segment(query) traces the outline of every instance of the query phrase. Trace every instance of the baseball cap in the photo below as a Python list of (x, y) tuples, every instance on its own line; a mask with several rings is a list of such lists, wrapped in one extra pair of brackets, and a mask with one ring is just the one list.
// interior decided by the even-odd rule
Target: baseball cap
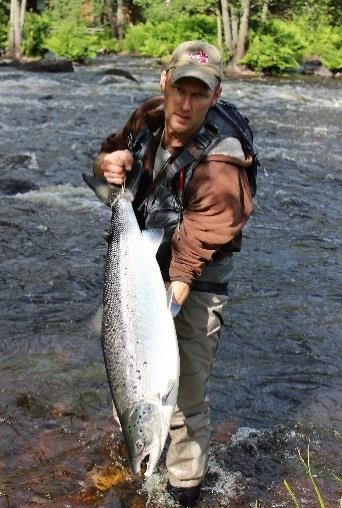
[(171, 81), (174, 82), (182, 78), (189, 77), (197, 78), (203, 82), (213, 91), (222, 77), (222, 64), (220, 51), (214, 46), (206, 42), (197, 40), (184, 42), (177, 47), (172, 54), (170, 60), (165, 69), (171, 71)]

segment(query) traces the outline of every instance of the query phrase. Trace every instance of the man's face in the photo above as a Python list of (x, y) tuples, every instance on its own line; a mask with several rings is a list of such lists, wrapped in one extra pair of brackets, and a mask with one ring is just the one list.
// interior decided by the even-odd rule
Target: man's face
[(160, 85), (164, 94), (165, 122), (166, 133), (168, 138), (181, 145), (188, 141), (203, 122), (210, 106), (219, 99), (221, 88), (219, 85), (213, 93), (201, 80), (194, 78), (183, 78), (178, 80), (173, 84), (170, 79), (169, 73), (162, 73)]

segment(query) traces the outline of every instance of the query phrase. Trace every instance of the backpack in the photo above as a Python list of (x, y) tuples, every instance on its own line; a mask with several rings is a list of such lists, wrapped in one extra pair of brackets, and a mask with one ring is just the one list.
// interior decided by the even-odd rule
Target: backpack
[(228, 122), (233, 128), (237, 137), (241, 143), (244, 153), (252, 156), (252, 165), (246, 169), (249, 183), (251, 190), (252, 197), (256, 196), (257, 186), (256, 180), (257, 178), (257, 168), (261, 164), (258, 158), (257, 151), (253, 142), (254, 139), (252, 130), (249, 123), (249, 119), (241, 114), (235, 105), (220, 99), (213, 107), (217, 115), (221, 117), (224, 122)]

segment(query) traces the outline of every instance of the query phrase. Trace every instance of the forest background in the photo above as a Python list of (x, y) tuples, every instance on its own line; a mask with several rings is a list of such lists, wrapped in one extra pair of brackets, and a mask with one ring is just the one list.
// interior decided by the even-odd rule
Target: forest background
[(154, 57), (162, 60), (167, 58), (177, 44), (185, 40), (202, 39), (217, 45), (222, 49), (227, 68), (233, 71), (242, 68), (273, 73), (282, 73), (296, 70), (306, 61), (317, 61), (335, 73), (340, 73), (342, 69), (342, 11), (339, 0), (174, 0), (0, 0), (0, 51), (3, 56), (18, 60), (28, 57), (41, 58), (48, 52), (76, 61), (85, 62), (98, 54), (124, 52)]

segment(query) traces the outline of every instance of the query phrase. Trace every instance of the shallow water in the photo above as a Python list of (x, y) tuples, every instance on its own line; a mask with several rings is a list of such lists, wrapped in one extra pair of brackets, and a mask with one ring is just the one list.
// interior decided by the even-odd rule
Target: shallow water
[[(112, 423), (110, 399), (100, 345), (89, 329), (89, 320), (101, 299), (103, 262), (105, 253), (104, 229), (109, 225), (109, 213), (84, 185), (80, 173), (91, 170), (92, 160), (103, 138), (119, 126), (142, 100), (158, 92), (158, 64), (144, 58), (99, 59), (93, 66), (77, 68), (74, 74), (46, 75), (0, 68), (0, 211), (1, 245), (0, 404), (0, 507), (55, 506), (67, 507), (98, 506), (157, 507), (174, 505), (164, 492), (165, 472), (164, 464), (147, 483), (131, 478), (119, 434)], [(341, 475), (342, 436), (341, 258), (341, 161), (340, 126), (342, 95), (339, 81), (291, 78), (273, 79), (225, 80), (223, 97), (236, 103), (250, 118), (265, 169), (260, 169), (254, 215), (245, 229), (243, 251), (235, 257), (235, 274), (230, 290), (230, 304), (211, 382), (213, 440), (210, 467), (200, 506), (248, 507), (258, 499), (263, 507), (292, 506), (281, 482), (287, 477), (304, 506), (313, 507), (316, 503), (313, 490), (298, 457), (297, 448), (304, 454), (310, 441), (311, 463), (328, 506), (337, 506), (342, 484), (333, 475)], [(103, 73), (110, 65), (131, 71), (140, 83)]]

